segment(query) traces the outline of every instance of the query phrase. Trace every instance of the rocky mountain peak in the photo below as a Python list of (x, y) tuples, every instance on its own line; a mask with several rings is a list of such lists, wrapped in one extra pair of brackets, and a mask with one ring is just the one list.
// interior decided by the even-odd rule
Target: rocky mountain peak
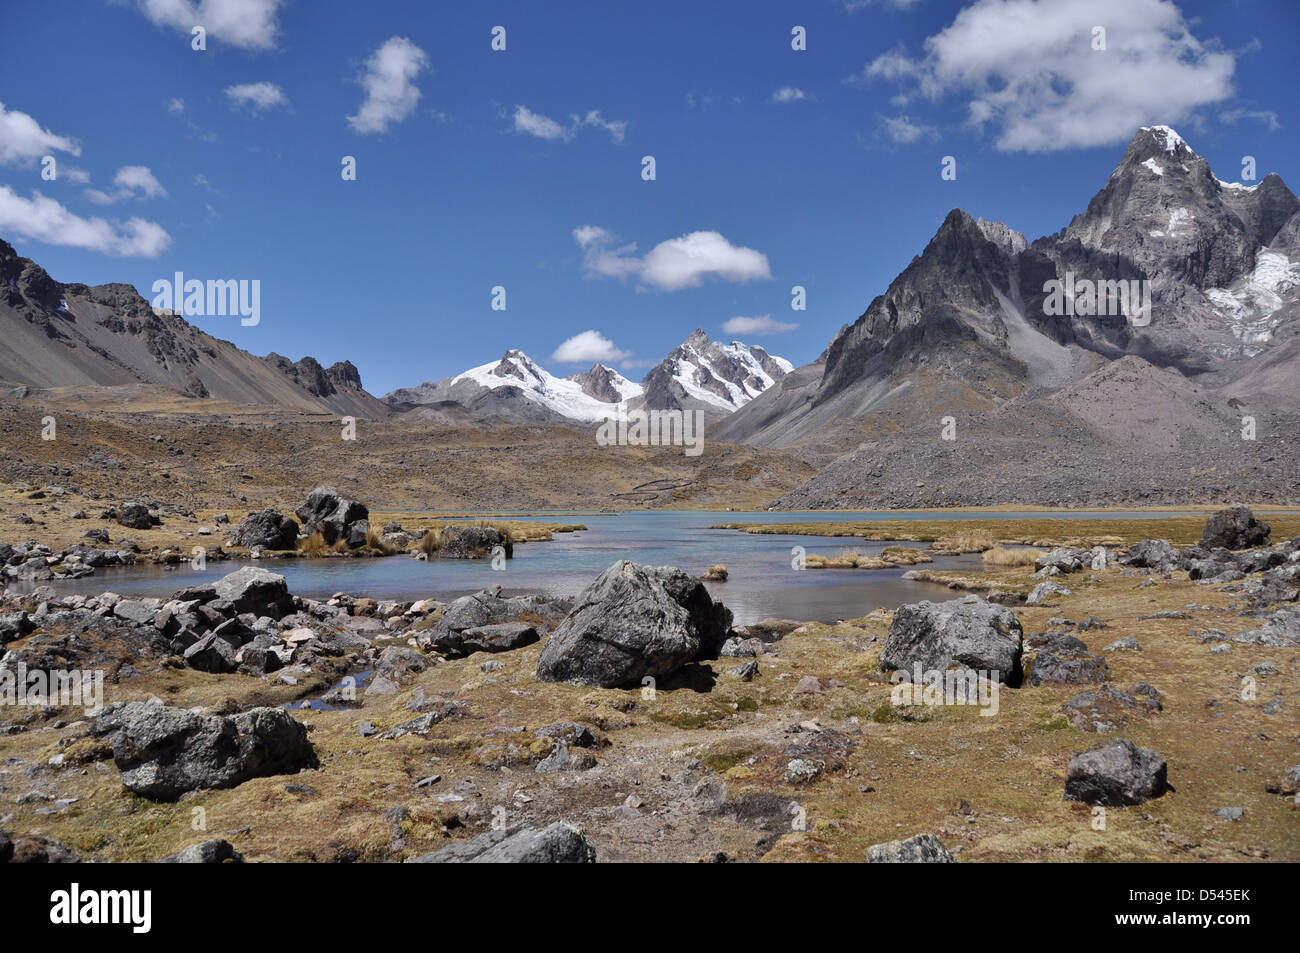
[(597, 400), (608, 403), (620, 403), (628, 390), (629, 381), (617, 372), (601, 363), (596, 363), (588, 371), (568, 376), (567, 380), (577, 383), (584, 394)]

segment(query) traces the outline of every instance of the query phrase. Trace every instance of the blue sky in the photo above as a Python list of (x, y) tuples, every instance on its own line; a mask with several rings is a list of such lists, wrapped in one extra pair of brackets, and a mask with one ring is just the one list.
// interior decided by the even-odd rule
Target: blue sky
[[(814, 359), (841, 325), (853, 321), (923, 247), (951, 207), (1006, 222), (1032, 239), (1063, 227), (1104, 183), (1138, 124), (1173, 124), (1224, 180), (1239, 180), (1244, 154), (1298, 187), (1294, 43), (1300, 32), (1300, 5), (1289, 2), (822, 0), (775, 2), (540, 3), (311, 2), (301, 0), (5, 0), (6, 47), (0, 70), (0, 234), (62, 281), (131, 282), (148, 298), (154, 281), (182, 270), (187, 277), (261, 280), (261, 323), (247, 328), (231, 317), (193, 317), (194, 324), (253, 352), (354, 361), (372, 393), (441, 378), (520, 347), (560, 375), (603, 357), (635, 379), (699, 325), (713, 337), (758, 343), (800, 365)], [(769, 318), (777, 333), (726, 333), (735, 317)], [(206, 51), (192, 50), (190, 25), (207, 23)], [(807, 311), (791, 311), (791, 286), (807, 287)], [(940, 180), (942, 156), (957, 157), (957, 180)], [(41, 156), (54, 155), (59, 178), (42, 180)], [(341, 158), (357, 158), (357, 180), (342, 181)], [(657, 180), (642, 181), (642, 156), (655, 156)], [(495, 25), (506, 27), (506, 51), (490, 49)], [(1106, 50), (1092, 50), (1094, 25), (1106, 26)], [(806, 28), (806, 50), (791, 49), (793, 26)], [(496, 285), (506, 288), (506, 311), (490, 309)]]

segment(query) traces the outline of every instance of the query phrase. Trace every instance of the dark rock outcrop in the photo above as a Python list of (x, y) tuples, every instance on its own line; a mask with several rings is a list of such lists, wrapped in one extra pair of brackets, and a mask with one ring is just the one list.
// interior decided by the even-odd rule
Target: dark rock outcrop
[(111, 741), (114, 760), (121, 773), (122, 784), (134, 792), (154, 800), (172, 801), (186, 792), (203, 788), (231, 788), (255, 777), (294, 773), (318, 764), (305, 727), (282, 709), (258, 708), (230, 717), (200, 714), (165, 705), (134, 702), (109, 706), (95, 721), (92, 732)]
[(1121, 739), (1074, 756), (1068, 767), (1065, 789), (1065, 798), (1095, 805), (1119, 806), (1134, 805), (1162, 796), (1168, 789), (1167, 763), (1154, 749), (1139, 748), (1126, 739)]
[(469, 840), (417, 858), (413, 863), (595, 863), (596, 857), (595, 850), (578, 827), (565, 822), (557, 822), (543, 827), (517, 825), (484, 833)]
[(724, 605), (714, 602), (704, 585), (675, 567), (647, 567), (623, 559), (606, 570), (576, 598), (574, 609), (549, 638), (539, 659), (537, 677), (544, 681), (560, 681), (608, 687), (636, 682), (646, 676), (669, 676), (696, 659), (716, 658), (727, 636), (732, 617)]
[(924, 602), (902, 606), (895, 612), (889, 635), (880, 656), (880, 665), (883, 671), (901, 671), (910, 681), (913, 670), (918, 664), (922, 670), (943, 672), (955, 667), (997, 673), (1002, 683), (1014, 687), (1021, 683), (1023, 634), (1019, 619), (1008, 609), (973, 595), (941, 603)]

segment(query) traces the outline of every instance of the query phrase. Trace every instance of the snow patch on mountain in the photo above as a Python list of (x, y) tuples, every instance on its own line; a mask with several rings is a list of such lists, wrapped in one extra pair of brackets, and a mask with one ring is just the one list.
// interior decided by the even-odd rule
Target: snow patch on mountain
[[(505, 387), (517, 387), (524, 397), (565, 417), (582, 422), (596, 422), (607, 418), (614, 412), (614, 404), (596, 399), (584, 392), (580, 383), (552, 375), (519, 349), (508, 350), (499, 362), (481, 365), (458, 375), (449, 382), (451, 386), (467, 381), (492, 390)], [(613, 385), (623, 401), (641, 396), (642, 387), (611, 371)]]
[(1245, 353), (1248, 357), (1260, 352), (1261, 348), (1249, 346), (1261, 344), (1270, 340), (1278, 322), (1271, 317), (1283, 306), (1282, 295), (1300, 285), (1300, 262), (1294, 262), (1282, 253), (1262, 248), (1258, 253), (1254, 270), (1228, 287), (1208, 289), (1205, 293), (1216, 308), (1228, 321), (1233, 335), (1246, 346)]

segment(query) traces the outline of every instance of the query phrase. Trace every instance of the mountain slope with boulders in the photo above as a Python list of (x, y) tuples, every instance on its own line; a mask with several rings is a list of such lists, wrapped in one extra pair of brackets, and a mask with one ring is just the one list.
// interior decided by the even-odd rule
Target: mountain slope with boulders
[[(816, 362), (796, 370), (710, 431), (713, 439), (782, 448), (814, 456), (836, 449), (843, 455), (775, 504), (780, 509), (1025, 503), (1209, 502), (1235, 495), (1280, 502), (1300, 499), (1300, 461), (1289, 437), (1300, 420), (1300, 366), (1300, 202), (1276, 174), (1252, 186), (1220, 181), (1174, 130), (1156, 125), (1138, 131), (1105, 186), (1064, 230), (1031, 243), (1008, 227), (952, 210), (928, 245), (855, 322), (841, 329)], [(1131, 282), (1133, 298), (1107, 297), (1104, 282)]]
[(325, 368), (309, 356), (295, 363), (273, 352), (263, 359), (203, 332), (173, 312), (154, 309), (130, 284), (89, 285), (59, 283), (35, 262), (19, 256), (12, 246), (0, 239), (0, 332), (6, 344), (0, 351), (0, 382), (39, 389), (134, 384), (158, 385), (192, 398), (208, 398), (244, 404), (265, 404), (311, 413), (340, 414), (373, 418), (387, 416), (387, 406), (364, 390), (357, 369), (346, 360)]

